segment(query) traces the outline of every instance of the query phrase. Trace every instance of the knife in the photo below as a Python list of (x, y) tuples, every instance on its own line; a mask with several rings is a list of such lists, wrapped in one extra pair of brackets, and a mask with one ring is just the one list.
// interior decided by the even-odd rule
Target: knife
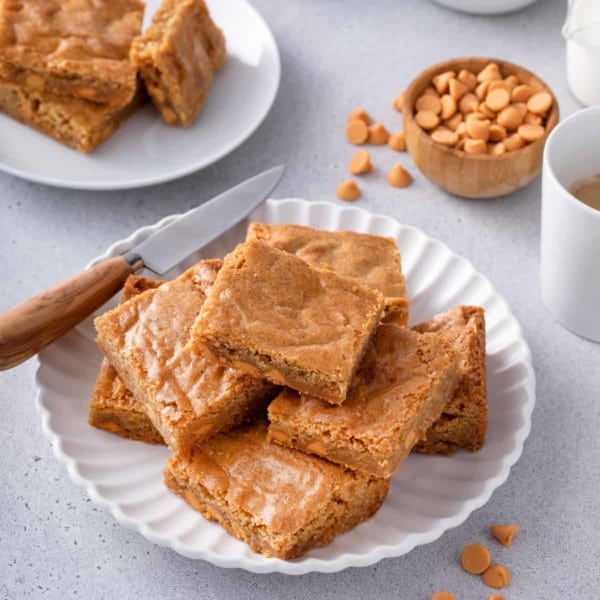
[(145, 267), (160, 276), (193, 253), (212, 241), (225, 231), (240, 221), (268, 197), (283, 175), (284, 166), (280, 165), (247, 180), (183, 215), (122, 255), (105, 259), (79, 274), (30, 299), (0, 315), (0, 370), (12, 368), (35, 354), (86, 318), (113, 296), (123, 285), (129, 275)]

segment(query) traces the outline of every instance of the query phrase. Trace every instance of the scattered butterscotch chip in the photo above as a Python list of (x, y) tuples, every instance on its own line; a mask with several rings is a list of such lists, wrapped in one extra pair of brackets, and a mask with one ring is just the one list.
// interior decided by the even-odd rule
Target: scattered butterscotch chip
[(436, 96), (430, 95), (423, 95), (416, 99), (415, 105), (416, 111), (430, 111), (438, 115), (442, 112), (442, 103), (440, 98)]
[(462, 97), (458, 104), (460, 111), (465, 114), (477, 111), (479, 106), (479, 100), (475, 94), (469, 92)]
[(347, 118), (348, 122), (356, 120), (361, 120), (367, 125), (371, 124), (371, 119), (368, 113), (365, 109), (360, 108), (350, 112)]
[(448, 71), (433, 77), (432, 82), (439, 95), (445, 94), (449, 88), (449, 84), (451, 79), (455, 78), (455, 73), (452, 71)]
[(375, 145), (382, 145), (387, 143), (389, 138), (389, 133), (383, 124), (377, 124), (371, 125), (368, 129), (368, 143)]
[(431, 133), (431, 138), (436, 142), (448, 146), (454, 146), (459, 140), (459, 136), (454, 132), (449, 129), (445, 128), (438, 128)]
[(520, 112), (512, 105), (507, 107), (500, 112), (497, 117), (498, 124), (504, 127), (508, 130), (516, 130), (522, 122), (522, 118)]
[(477, 81), (480, 82), (497, 80), (502, 78), (499, 67), (496, 63), (490, 63), (479, 72), (477, 76)]
[(480, 544), (469, 544), (464, 547), (461, 557), (461, 565), (466, 572), (473, 574), (483, 574), (490, 565), (491, 561), (490, 553), (484, 545)]
[(487, 600), (505, 600), (505, 598), (503, 595), (499, 594), (492, 594), (487, 597)]
[(471, 93), (476, 88), (477, 84), (477, 79), (475, 74), (468, 70), (464, 69), (458, 73), (457, 79), (463, 83)]
[(429, 130), (433, 129), (438, 126), (440, 121), (438, 116), (434, 113), (430, 111), (420, 111), (415, 114), (415, 119), (417, 123), (422, 129)]
[(340, 182), (336, 187), (336, 196), (340, 199), (346, 201), (353, 201), (359, 198), (361, 193), (360, 189), (355, 181), (351, 179)]
[(431, 598), (431, 600), (456, 600), (456, 596), (452, 593), (448, 591), (442, 591), (435, 593)]
[(539, 92), (530, 97), (527, 103), (527, 108), (530, 112), (540, 114), (545, 114), (549, 110), (552, 105), (552, 99), (551, 95), (547, 92)]
[(499, 589), (508, 586), (511, 578), (510, 573), (507, 568), (501, 565), (495, 564), (491, 566), (484, 572), (482, 577), (485, 584), (491, 587)]
[(351, 173), (357, 175), (366, 173), (371, 172), (373, 168), (372, 165), (369, 152), (365, 151), (359, 151), (354, 154), (349, 163), (348, 168)]
[(510, 102), (510, 94), (508, 90), (501, 87), (491, 89), (491, 85), (490, 88), (486, 96), (485, 105), (495, 112), (499, 112), (508, 106)]
[(511, 94), (511, 98), (513, 102), (527, 102), (535, 92), (530, 86), (525, 84), (521, 84), (514, 87)]
[(392, 104), (394, 109), (400, 112), (402, 111), (402, 107), (404, 100), (404, 92), (402, 91), (397, 94), (397, 95), (394, 99)]
[(469, 91), (465, 84), (456, 79), (450, 79), (449, 84), (449, 93), (457, 102)]
[(357, 145), (363, 144), (369, 139), (369, 129), (367, 125), (363, 120), (357, 119), (348, 122), (345, 131), (347, 140), (351, 143)]
[(397, 151), (406, 151), (406, 146), (405, 135), (403, 131), (399, 131), (401, 132), (396, 132), (390, 135), (388, 142), (388, 145), (393, 149)]
[(406, 187), (412, 183), (412, 178), (410, 174), (399, 164), (395, 164), (392, 168), (388, 173), (386, 178), (389, 184), (395, 187)]
[(545, 129), (541, 125), (529, 124), (524, 124), (518, 127), (518, 133), (527, 143), (531, 143), (537, 141), (543, 137), (545, 133)]
[(519, 530), (519, 526), (515, 524), (510, 524), (508, 525), (493, 525), (489, 527), (490, 532), (503, 546), (507, 547), (511, 545), (514, 537)]

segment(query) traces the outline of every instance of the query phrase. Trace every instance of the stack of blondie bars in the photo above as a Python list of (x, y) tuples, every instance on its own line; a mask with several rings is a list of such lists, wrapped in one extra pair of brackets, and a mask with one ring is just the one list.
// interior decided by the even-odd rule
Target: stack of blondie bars
[(154, 16), (151, 27), (141, 35), (144, 4), (137, 0), (0, 0), (0, 111), (82, 152), (89, 152), (109, 136), (137, 107), (144, 95), (139, 75), (167, 124), (190, 125), (203, 104), (215, 70), (223, 64), (225, 57), (225, 41), (222, 31), (213, 23), (203, 0), (166, 0)]
[(479, 307), (456, 307), (409, 330), (408, 306), (399, 250), (392, 239), (353, 232), (330, 232), (298, 226), (251, 223), (246, 240), (222, 260), (202, 260), (173, 281), (160, 282), (132, 276), (126, 284), (121, 305), (96, 319), (98, 342), (105, 356), (90, 403), (90, 424), (131, 439), (168, 444), (173, 453), (165, 468), (165, 484), (201, 513), (264, 555), (290, 559), (324, 544), (373, 515), (385, 499), (391, 478), (411, 451), (448, 454), (459, 448), (475, 451), (483, 444), (487, 420), (484, 311)]

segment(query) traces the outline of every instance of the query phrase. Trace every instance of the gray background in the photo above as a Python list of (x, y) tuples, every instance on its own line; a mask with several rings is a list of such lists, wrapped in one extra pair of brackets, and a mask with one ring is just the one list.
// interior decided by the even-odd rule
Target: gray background
[[(596, 598), (600, 581), (600, 513), (599, 372), (600, 346), (576, 337), (557, 325), (541, 305), (538, 287), (540, 180), (506, 198), (470, 202), (443, 194), (417, 172), (407, 155), (395, 155), (383, 148), (373, 152), (377, 171), (363, 181), (364, 196), (356, 205), (390, 215), (448, 243), (456, 251), (472, 260), (509, 302), (520, 321), (532, 350), (538, 383), (532, 431), (522, 457), (503, 486), (459, 528), (401, 558), (385, 560), (374, 566), (328, 575), (314, 574), (300, 577), (260, 576), (186, 559), (119, 526), (108, 513), (94, 506), (55, 460), (34, 409), (34, 360), (0, 375), (0, 597), (169, 598), (406, 598), (424, 600), (439, 589), (451, 589), (459, 599), (485, 599), (491, 590), (461, 570), (456, 560), (464, 543), (487, 539), (487, 526), (493, 522), (518, 522), (523, 529), (510, 550), (489, 541), (496, 557), (514, 572), (506, 598)], [(128, 192), (96, 193), (52, 189), (0, 174), (0, 309), (4, 309), (77, 271), (112, 242), (171, 213), (184, 211), (240, 180), (282, 159), (289, 169), (275, 196), (333, 200), (335, 183), (346, 176), (345, 167), (352, 150), (342, 138), (346, 112), (363, 105), (392, 129), (400, 129), (400, 116), (389, 107), (392, 99), (422, 67), (460, 54), (498, 56), (529, 67), (549, 83), (559, 98), (563, 117), (578, 108), (566, 89), (563, 39), (559, 35), (567, 3), (559, 0), (541, 0), (525, 10), (506, 16), (482, 18), (452, 12), (425, 0), (328, 0), (254, 0), (274, 31), (281, 51), (283, 71), (280, 92), (264, 124), (244, 145), (209, 169), (170, 184)], [(405, 190), (391, 189), (382, 176), (398, 157), (415, 176), (415, 185)]]

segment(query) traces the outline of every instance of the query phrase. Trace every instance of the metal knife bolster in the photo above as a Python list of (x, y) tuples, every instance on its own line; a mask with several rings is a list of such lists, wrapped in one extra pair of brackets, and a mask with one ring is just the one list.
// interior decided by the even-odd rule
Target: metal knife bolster
[(144, 264), (142, 257), (134, 251), (129, 251), (121, 255), (121, 256), (130, 267), (132, 272), (133, 273), (143, 268)]

